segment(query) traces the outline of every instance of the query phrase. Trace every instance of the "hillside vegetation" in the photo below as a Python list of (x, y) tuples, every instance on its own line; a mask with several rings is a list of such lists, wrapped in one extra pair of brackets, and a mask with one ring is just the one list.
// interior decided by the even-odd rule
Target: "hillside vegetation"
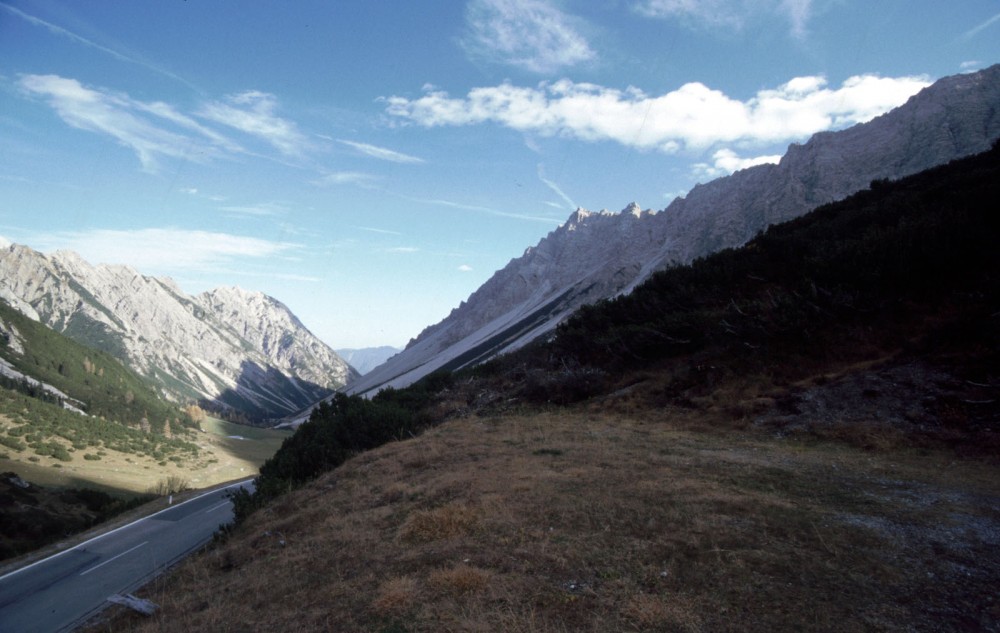
[[(192, 427), (192, 420), (179, 414), (177, 407), (166, 402), (138, 376), (109, 354), (82, 345), (26, 317), (0, 300), (0, 323), (5, 334), (0, 339), (0, 356), (22, 373), (53, 386), (72, 397), (74, 405), (84, 410), (87, 414), (122, 424), (138, 425), (144, 418), (149, 430), (162, 434), (168, 425), (172, 431), (180, 432), (184, 426)], [(11, 331), (16, 331), (23, 353), (14, 349)], [(56, 399), (37, 392), (28, 394), (51, 401)], [(18, 385), (8, 383), (3, 386), (17, 389)]]
[[(0, 375), (0, 472), (6, 472), (0, 483), (0, 519), (5, 527), (0, 541), (0, 559), (20, 555), (91, 526), (154, 495), (166, 494), (180, 487), (203, 487), (251, 474), (273, 453), (288, 433), (240, 427), (207, 417), (198, 407), (190, 406), (183, 410), (162, 400), (143, 380), (110, 355), (83, 346), (27, 318), (0, 301), (0, 358), (29, 379)], [(24, 481), (28, 488), (10, 484), (10, 480)]]
[(144, 591), (165, 608), (151, 621), (118, 618), (100, 630), (642, 631), (999, 631), (1000, 485), (997, 475), (1000, 391), (1000, 221), (993, 209), (1000, 196), (1000, 147), (993, 151), (896, 182), (874, 182), (871, 189), (768, 232), (746, 246), (659, 274), (631, 295), (584, 309), (547, 340), (478, 368), (372, 399), (340, 398), (317, 412), (260, 471), (257, 497), (237, 498), (241, 520), (225, 541)]

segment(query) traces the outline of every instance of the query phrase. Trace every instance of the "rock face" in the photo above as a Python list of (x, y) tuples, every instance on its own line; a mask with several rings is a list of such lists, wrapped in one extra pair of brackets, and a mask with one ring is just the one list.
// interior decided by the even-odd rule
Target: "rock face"
[(566, 223), (498, 272), (441, 322), (426, 329), (402, 352), (349, 386), (351, 393), (371, 393), (384, 386), (402, 387), (437, 369), (456, 369), (516, 348), (549, 331), (581, 305), (627, 292), (661, 268), (685, 263), (724, 248), (741, 246), (771, 224), (782, 222), (868, 187), (873, 180), (900, 178), (963, 156), (987, 150), (1000, 135), (1000, 64), (980, 72), (944, 78), (911, 98), (906, 104), (871, 121), (841, 131), (819, 133), (802, 145), (792, 144), (779, 164), (753, 167), (693, 188), (686, 197), (675, 199), (664, 211), (642, 211), (634, 202), (619, 213), (576, 211)]
[(19, 311), (82, 343), (111, 353), (157, 385), (167, 397), (180, 402), (199, 400), (242, 413), (257, 420), (282, 417), (330, 394), (357, 374), (335, 352), (309, 332), (283, 304), (268, 296), (235, 288), (220, 289), (189, 297), (169, 279), (147, 277), (126, 266), (91, 265), (73, 252), (61, 251), (47, 256), (21, 245), (12, 244), (0, 249), (0, 297)]

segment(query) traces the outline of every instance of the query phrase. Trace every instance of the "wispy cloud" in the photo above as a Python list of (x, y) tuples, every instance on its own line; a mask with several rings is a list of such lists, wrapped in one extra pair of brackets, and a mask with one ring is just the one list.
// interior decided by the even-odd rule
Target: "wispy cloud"
[(389, 248), (383, 249), (383, 252), (397, 254), (408, 254), (415, 253), (420, 251), (420, 249), (416, 247), (391, 247)]
[(711, 29), (720, 28), (739, 31), (752, 19), (769, 19), (773, 16), (779, 16), (789, 22), (791, 35), (801, 39), (807, 34), (807, 25), (812, 15), (812, 0), (641, 0), (634, 5), (634, 9), (640, 14), (653, 18), (676, 19), (691, 26)]
[[(45, 99), (66, 124), (79, 129), (109, 135), (136, 153), (145, 171), (156, 172), (161, 157), (183, 158), (196, 161), (203, 161), (211, 157), (220, 155), (221, 150), (233, 151), (237, 146), (220, 135), (209, 130), (165, 104), (140, 102), (120, 93), (86, 87), (76, 80), (53, 75), (25, 75), (20, 78), (19, 85), (27, 94)], [(166, 123), (173, 124), (172, 130)]]
[(268, 217), (272, 217), (284, 215), (288, 213), (289, 207), (285, 204), (274, 202), (264, 202), (250, 205), (230, 205), (218, 207), (220, 210), (228, 212), (232, 214), (247, 216)]
[(355, 171), (341, 171), (324, 174), (321, 178), (311, 181), (313, 185), (322, 186), (351, 185), (355, 185), (363, 187), (370, 187), (378, 180), (377, 176), (368, 173)]
[(276, 115), (277, 99), (273, 94), (254, 90), (230, 95), (223, 101), (216, 101), (205, 104), (198, 112), (200, 116), (258, 138), (268, 143), (287, 156), (300, 157), (312, 148), (312, 144), (293, 122)]
[(571, 210), (575, 210), (579, 207), (556, 183), (546, 178), (545, 173), (544, 166), (540, 163), (537, 167), (537, 174), (540, 180), (566, 203), (567, 207)]
[(373, 227), (359, 226), (354, 227), (358, 229), (363, 231), (381, 234), (400, 236), (403, 233), (396, 231), (390, 230), (377, 228)]
[(411, 164), (416, 164), (425, 163), (424, 159), (389, 149), (369, 144), (345, 140), (339, 140), (339, 142), (355, 149), (365, 155), (381, 160), (398, 163)]
[(988, 19), (967, 31), (960, 37), (961, 40), (966, 41), (974, 38), (980, 33), (1000, 21), (1000, 13), (997, 13)]
[(466, 264), (463, 264), (458, 267), (459, 272), (472, 272), (474, 269), (470, 266)]
[(208, 200), (214, 202), (222, 202), (228, 199), (224, 196), (213, 194), (207, 194), (194, 187), (182, 187), (177, 189), (178, 193), (185, 195)]
[(443, 91), (433, 91), (413, 100), (394, 96), (386, 99), (388, 115), (427, 127), (495, 123), (523, 133), (574, 138), (585, 141), (613, 141), (629, 147), (675, 152), (684, 148), (704, 149), (720, 143), (764, 144), (802, 139), (820, 131), (841, 128), (871, 119), (899, 105), (930, 83), (928, 77), (881, 77), (873, 74), (849, 77), (839, 88), (830, 88), (823, 76), (796, 77), (775, 89), (762, 90), (747, 101), (736, 100), (699, 82), (689, 83), (660, 96), (650, 96), (635, 87), (622, 90), (564, 80), (528, 88), (506, 84), (472, 89), (465, 98), (453, 98)]
[(462, 42), (469, 54), (478, 59), (515, 66), (536, 73), (548, 73), (594, 59), (596, 55), (578, 28), (580, 21), (561, 11), (547, 0), (473, 0), (467, 6), (466, 15), (467, 33)]
[(83, 37), (69, 30), (22, 11), (5, 3), (0, 2), (0, 8), (21, 19), (31, 24), (44, 28), (53, 34), (84, 46), (98, 50), (120, 61), (141, 66), (164, 76), (168, 77), (198, 91), (197, 87), (178, 75), (150, 62), (140, 59), (133, 55), (128, 55), (115, 50)]
[[(317, 148), (298, 128), (295, 123), (277, 115), (278, 101), (274, 95), (257, 91), (244, 92), (202, 105), (193, 116), (184, 113), (174, 106), (160, 101), (140, 101), (120, 92), (84, 85), (75, 79), (52, 75), (22, 75), (16, 83), (25, 94), (45, 100), (68, 125), (80, 129), (108, 135), (136, 153), (144, 171), (157, 172), (162, 158), (167, 157), (205, 163), (216, 158), (251, 153), (225, 133), (225, 127), (266, 142), (283, 156), (300, 158)], [(263, 153), (255, 155), (271, 158)]]
[(418, 203), (460, 209), (502, 217), (535, 222), (558, 225), (562, 221), (557, 221), (550, 218), (539, 217), (503, 211), (487, 207), (476, 205), (472, 205), (441, 199), (431, 199), (406, 196), (399, 196), (404, 199)]
[(268, 240), (226, 233), (170, 228), (147, 228), (136, 230), (121, 230), (99, 229), (86, 231), (46, 233), (33, 236), (31, 242), (34, 248), (47, 252), (64, 249), (74, 250), (93, 263), (125, 263), (139, 270), (156, 274), (179, 272), (199, 272), (233, 265), (245, 260), (262, 260), (284, 255), (299, 250), (301, 246), (294, 243)]

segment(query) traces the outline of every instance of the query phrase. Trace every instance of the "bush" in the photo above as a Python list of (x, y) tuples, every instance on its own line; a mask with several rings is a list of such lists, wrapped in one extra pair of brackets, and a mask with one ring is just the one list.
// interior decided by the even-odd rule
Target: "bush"
[(0, 436), (0, 444), (16, 451), (22, 451), (27, 447), (24, 443), (12, 437)]
[(182, 477), (176, 475), (172, 475), (162, 480), (150, 488), (146, 491), (150, 494), (161, 497), (185, 491), (190, 489), (190, 484), (188, 480)]
[(278, 451), (261, 467), (259, 476), (255, 480), (255, 494), (242, 489), (230, 494), (237, 523), (266, 502), (338, 466), (355, 454), (390, 442), (412, 436), (431, 422), (423, 411), (437, 391), (450, 384), (450, 374), (436, 373), (406, 389), (386, 389), (370, 400), (338, 393), (315, 408), (308, 421), (302, 424), (295, 434), (286, 439)]

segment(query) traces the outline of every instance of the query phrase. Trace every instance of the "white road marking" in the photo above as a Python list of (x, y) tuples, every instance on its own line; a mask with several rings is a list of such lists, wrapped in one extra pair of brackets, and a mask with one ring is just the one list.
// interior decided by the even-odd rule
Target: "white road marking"
[(243, 485), (253, 480), (247, 479), (223, 487), (214, 489), (197, 496), (171, 507), (166, 508), (146, 517), (141, 518), (128, 524), (119, 527), (95, 536), (82, 543), (76, 545), (72, 547), (9, 572), (0, 576), (0, 581), (29, 569), (47, 562), (52, 559), (58, 557), (75, 550), (83, 548), (91, 542), (104, 538), (114, 533), (128, 528), (139, 523), (153, 518), (157, 515), (190, 502), (207, 495), (223, 490)]
[(210, 508), (205, 510), (204, 513), (209, 513), (226, 506), (230, 504), (231, 502), (227, 500), (227, 501), (221, 503)]
[(149, 543), (146, 541), (135, 546), (103, 562), (80, 573), (80, 577), (81, 576), (85, 575), (117, 559)]

